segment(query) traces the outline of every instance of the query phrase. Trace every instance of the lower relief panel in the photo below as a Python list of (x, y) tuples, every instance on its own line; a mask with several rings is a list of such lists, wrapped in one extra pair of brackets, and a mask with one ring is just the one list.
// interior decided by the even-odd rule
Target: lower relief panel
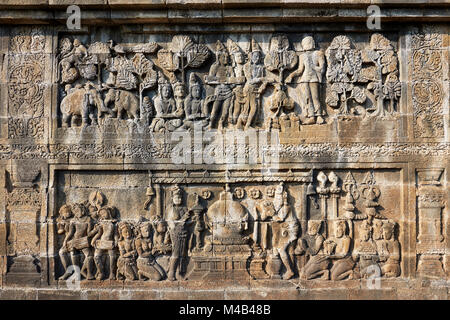
[(400, 277), (402, 273), (402, 204), (400, 170), (312, 170), (281, 172), (268, 178), (256, 173), (246, 172), (245, 182), (239, 178), (239, 172), (219, 172), (179, 174), (175, 172), (121, 171), (56, 171), (55, 220), (53, 225), (54, 279), (66, 280), (78, 273), (82, 279), (96, 281), (105, 279), (135, 281), (186, 280), (209, 280), (213, 283), (220, 280), (283, 279), (299, 278), (305, 280), (319, 279), (332, 281), (366, 278), (374, 273), (386, 277)]

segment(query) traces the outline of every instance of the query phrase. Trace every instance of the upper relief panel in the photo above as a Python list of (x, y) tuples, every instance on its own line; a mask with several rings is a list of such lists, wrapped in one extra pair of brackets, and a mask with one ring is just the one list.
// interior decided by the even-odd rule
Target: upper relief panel
[(57, 85), (56, 103), (53, 108), (52, 138), (58, 142), (111, 141), (153, 140), (157, 137), (169, 136), (171, 132), (199, 130), (223, 132), (255, 129), (280, 132), (281, 143), (348, 141), (396, 142), (405, 136), (402, 115), (406, 110), (401, 101), (403, 91), (400, 76), (397, 34), (361, 34), (345, 35), (324, 33), (310, 34), (232, 34), (170, 35), (120, 34), (101, 29), (98, 38), (111, 40), (98, 41), (94, 36), (59, 34), (55, 74)]

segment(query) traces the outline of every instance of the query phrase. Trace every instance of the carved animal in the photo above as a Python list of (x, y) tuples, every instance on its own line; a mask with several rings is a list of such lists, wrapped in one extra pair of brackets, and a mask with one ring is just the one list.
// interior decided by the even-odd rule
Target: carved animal
[(105, 105), (107, 108), (110, 103), (114, 103), (113, 112), (117, 112), (117, 116), (119, 119), (123, 119), (123, 112), (125, 111), (129, 119), (139, 119), (139, 114), (140, 106), (138, 98), (132, 93), (124, 90), (114, 89), (110, 89), (105, 97)]
[(62, 99), (60, 107), (61, 112), (63, 117), (62, 122), (62, 126), (68, 126), (70, 121), (72, 126), (74, 125), (74, 121), (77, 117), (81, 117), (83, 125), (87, 125), (87, 119), (91, 118), (93, 124), (96, 124), (97, 120), (97, 116), (95, 112), (96, 107), (98, 113), (105, 110), (100, 94), (93, 89), (89, 90), (84, 88), (79, 88), (75, 89)]

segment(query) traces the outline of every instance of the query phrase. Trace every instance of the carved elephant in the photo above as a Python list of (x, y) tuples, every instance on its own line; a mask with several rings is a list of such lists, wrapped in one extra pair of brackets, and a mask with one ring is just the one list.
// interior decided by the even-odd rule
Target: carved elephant
[(89, 86), (88, 87), (73, 89), (61, 100), (60, 109), (63, 117), (62, 122), (62, 126), (68, 126), (70, 121), (72, 126), (75, 124), (75, 119), (81, 117), (83, 126), (87, 125), (88, 118), (91, 118), (91, 124), (96, 125), (97, 123), (98, 113), (106, 111), (101, 96), (96, 90)]
[(109, 89), (105, 97), (105, 101), (104, 102), (106, 107), (108, 107), (110, 103), (114, 103), (113, 112), (117, 112), (117, 116), (119, 119), (123, 119), (123, 112), (125, 111), (129, 119), (133, 119), (137, 120), (139, 119), (140, 105), (138, 98), (134, 94), (130, 92), (125, 90), (115, 89)]

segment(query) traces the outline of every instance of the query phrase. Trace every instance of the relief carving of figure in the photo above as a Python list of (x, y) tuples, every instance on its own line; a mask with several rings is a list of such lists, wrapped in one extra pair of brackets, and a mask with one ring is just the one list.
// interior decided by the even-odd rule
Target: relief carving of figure
[(120, 254), (117, 263), (117, 270), (116, 279), (123, 279), (124, 276), (126, 280), (136, 280), (137, 274), (138, 272), (136, 264), (136, 259), (137, 253), (135, 245), (135, 241), (133, 238), (133, 231), (131, 225), (125, 222), (121, 222), (118, 227), (119, 233), (119, 239), (118, 246)]
[(172, 203), (168, 209), (167, 216), (168, 225), (172, 246), (172, 253), (169, 264), (168, 280), (173, 281), (182, 276), (184, 272), (184, 265), (188, 247), (188, 219), (190, 221), (191, 213), (183, 203), (183, 190), (177, 185), (172, 188)]
[[(288, 251), (290, 246), (294, 244), (298, 237), (299, 229), (299, 222), (291, 206), (288, 202), (288, 196), (287, 191), (284, 191), (283, 182), (277, 188), (274, 203), (275, 209), (278, 212), (273, 217), (272, 227), (273, 229), (273, 254), (279, 256), (286, 269), (283, 279), (291, 279), (294, 275), (290, 256)], [(283, 201), (281, 205), (278, 204), (279, 200)]]
[(299, 77), (300, 101), (303, 116), (302, 123), (306, 124), (313, 123), (322, 124), (324, 121), (323, 116), (325, 115), (320, 98), (321, 83), (322, 83), (326, 66), (324, 53), (320, 50), (315, 50), (315, 43), (313, 37), (307, 36), (301, 42), (303, 50), (299, 57), (298, 69), (288, 76), (286, 80), (287, 83), (291, 83), (294, 77)]
[(177, 108), (177, 104), (173, 94), (172, 87), (170, 83), (165, 79), (162, 76), (158, 82), (158, 95), (154, 98), (153, 102), (156, 113), (155, 117), (152, 122), (150, 126), (151, 131), (158, 132), (169, 131), (173, 131), (182, 125), (182, 118), (184, 114), (183, 108)]
[(213, 106), (211, 111), (209, 129), (215, 127), (217, 122), (217, 127), (220, 131), (225, 127), (232, 105), (233, 92), (232, 89), (232, 83), (234, 82), (235, 76), (233, 68), (229, 62), (230, 59), (229, 54), (223, 44), (219, 41), (216, 42), (216, 62), (212, 64), (208, 76), (205, 77), (205, 83), (216, 86), (215, 89), (214, 95), (206, 97), (206, 103), (213, 102)]
[(59, 216), (57, 220), (57, 234), (64, 235), (64, 241), (65, 245), (63, 244), (59, 251), (59, 256), (64, 269), (64, 274), (58, 279), (63, 280), (68, 278), (72, 273), (68, 270), (69, 264), (70, 266), (69, 255), (70, 251), (67, 245), (67, 238), (69, 234), (70, 228), (70, 221), (73, 216), (73, 214), (70, 206), (66, 204), (61, 207), (59, 211)]
[(113, 218), (114, 212), (112, 207), (103, 207), (98, 212), (99, 220), (94, 229), (95, 234), (91, 241), (91, 245), (95, 248), (94, 257), (94, 261), (97, 269), (96, 280), (103, 280), (105, 276), (105, 265), (102, 260), (104, 255), (108, 255), (109, 259), (109, 280), (115, 280), (116, 253), (115, 250), (119, 237), (116, 228), (116, 219)]
[(382, 222), (381, 232), (382, 232), (381, 239), (375, 241), (377, 246), (382, 275), (389, 277), (396, 277), (400, 276), (401, 272), (400, 265), (400, 246), (399, 242), (395, 237), (395, 233), (396, 223), (387, 219)]
[(252, 38), (251, 47), (251, 51), (249, 55), (249, 61), (245, 64), (244, 71), (247, 80), (244, 89), (246, 100), (243, 110), (240, 111), (236, 126), (237, 129), (247, 129), (255, 125), (255, 121), (257, 114), (261, 107), (261, 96), (267, 86), (267, 82), (265, 79), (265, 70), (262, 61), (263, 56), (262, 51), (256, 41)]
[(192, 130), (194, 127), (194, 123), (197, 122), (201, 124), (201, 128), (205, 128), (208, 124), (209, 117), (205, 102), (203, 98), (203, 91), (201, 83), (196, 75), (192, 73), (189, 79), (189, 93), (184, 102), (184, 110), (186, 118), (184, 122), (184, 128)]
[(137, 237), (135, 241), (135, 246), (138, 254), (137, 263), (138, 272), (138, 276), (140, 280), (145, 279), (150, 279), (155, 281), (159, 281), (163, 279), (165, 275), (165, 272), (162, 268), (157, 262), (153, 254), (153, 243), (151, 235), (152, 224), (148, 221), (142, 222), (138, 225)]
[(73, 204), (72, 210), (74, 217), (71, 221), (69, 227), (69, 232), (63, 242), (63, 247), (69, 248), (71, 255), (73, 265), (79, 266), (78, 257), (79, 253), (82, 252), (84, 256), (83, 264), (81, 269), (81, 273), (86, 279), (90, 280), (94, 279), (93, 268), (93, 261), (92, 252), (89, 239), (92, 235), (94, 225), (91, 217), (87, 213), (85, 206), (81, 204)]
[(302, 270), (300, 274), (300, 278), (307, 280), (316, 279), (314, 278), (320, 277), (325, 280), (329, 279), (329, 272), (328, 268), (330, 264), (330, 260), (323, 250), (323, 246), (325, 239), (320, 232), (322, 225), (322, 221), (309, 220), (308, 223), (307, 233), (302, 239), (301, 251), (304, 251), (309, 258), (306, 264)]
[(350, 255), (350, 251), (352, 239), (347, 235), (348, 230), (347, 222), (344, 220), (339, 220), (335, 222), (335, 236), (324, 241), (324, 251), (333, 262), (330, 272), (330, 280), (342, 280), (346, 278), (352, 279), (353, 275), (353, 268), (355, 264), (351, 256)]
[(265, 125), (266, 130), (277, 129), (281, 129), (280, 120), (290, 119), (291, 121), (295, 121), (294, 113), (290, 112), (294, 110), (294, 102), (292, 98), (288, 97), (285, 91), (285, 87), (279, 84), (275, 84), (275, 89), (272, 95), (271, 95), (267, 104), (266, 116)]
[(358, 263), (359, 275), (356, 272), (355, 276), (362, 278), (368, 278), (374, 272), (370, 272), (369, 266), (377, 266), (378, 259), (377, 248), (375, 243), (372, 238), (372, 227), (366, 220), (362, 222), (360, 229), (360, 240), (356, 244), (354, 249), (352, 253), (353, 260)]

